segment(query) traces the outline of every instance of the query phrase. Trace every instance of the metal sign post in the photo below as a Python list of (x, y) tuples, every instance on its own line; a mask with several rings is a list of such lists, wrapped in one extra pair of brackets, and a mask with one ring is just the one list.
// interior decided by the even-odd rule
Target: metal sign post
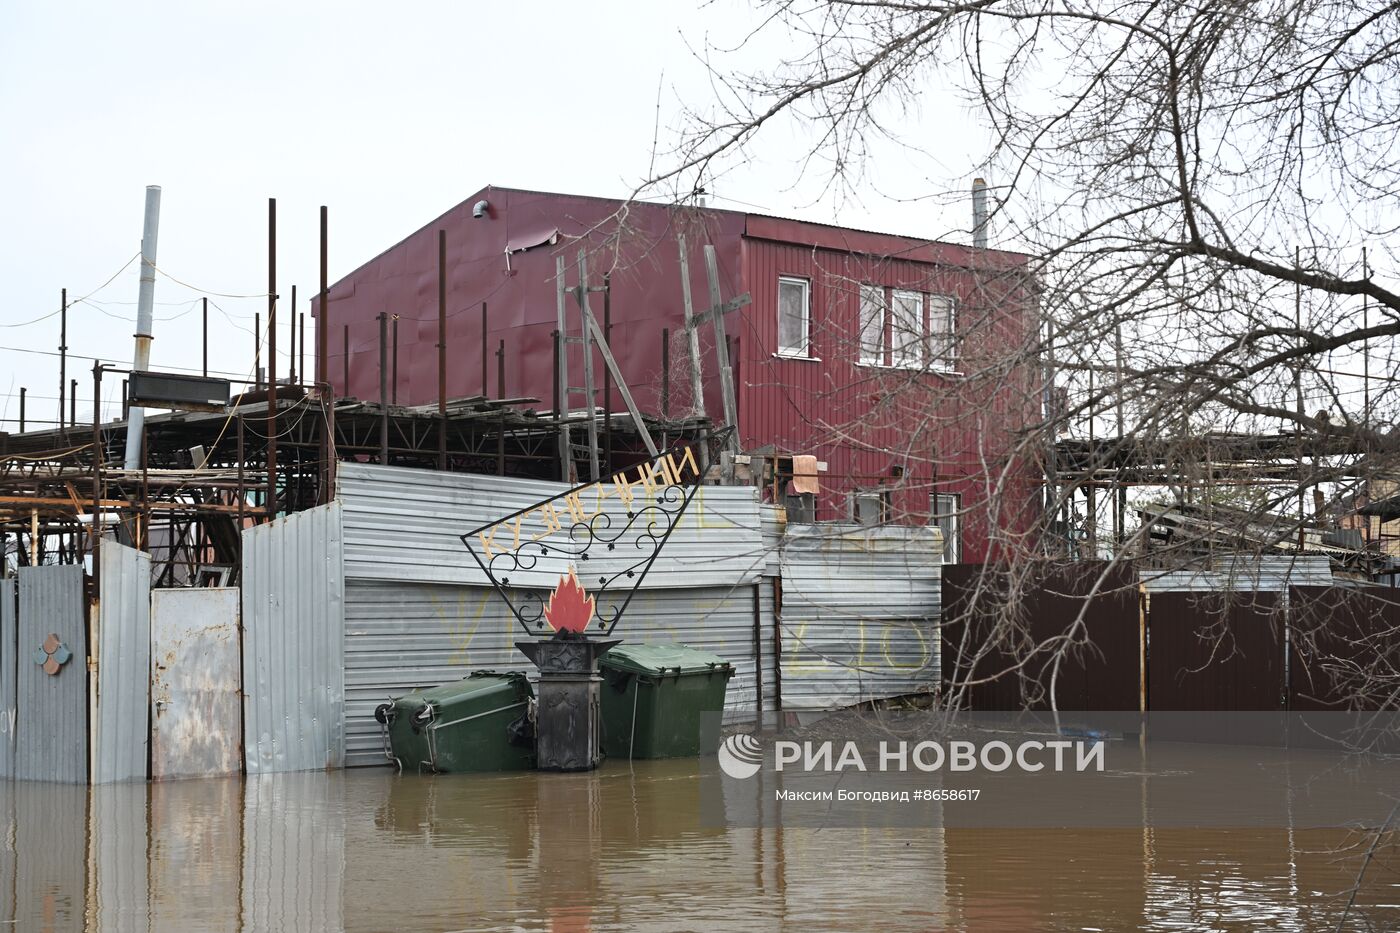
[[(609, 638), (689, 506), (702, 476), (694, 444), (666, 453), (604, 480), (581, 485), (461, 535), (462, 541), (526, 633), (532, 637), (515, 644), (540, 670), (535, 731), (537, 768), (569, 772), (595, 768), (600, 760), (599, 690), (598, 657), (620, 641)], [(545, 588), (556, 570), (559, 576), (551, 591)]]

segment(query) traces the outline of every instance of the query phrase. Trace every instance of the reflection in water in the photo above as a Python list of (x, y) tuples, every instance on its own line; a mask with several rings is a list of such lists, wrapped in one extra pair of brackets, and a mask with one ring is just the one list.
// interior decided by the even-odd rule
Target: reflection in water
[[(609, 764), (597, 773), (423, 777), (359, 771), (84, 788), (17, 783), (0, 786), (0, 929), (126, 931), (534, 930), (547, 931), (792, 929), (796, 930), (1311, 930), (1333, 927), (1364, 852), (1335, 848), (1358, 838), (1341, 831), (1134, 829), (710, 829), (700, 821), (700, 774), (692, 760)], [(1400, 858), (1388, 849), (1378, 855), (1359, 898), (1356, 929), (1400, 929)]]

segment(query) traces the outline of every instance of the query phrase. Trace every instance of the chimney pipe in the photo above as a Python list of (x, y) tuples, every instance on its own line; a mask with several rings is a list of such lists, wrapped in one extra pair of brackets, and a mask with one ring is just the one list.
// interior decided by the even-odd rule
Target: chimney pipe
[(978, 177), (973, 180), (972, 189), (973, 215), (973, 244), (975, 248), (986, 249), (988, 241), (987, 183), (983, 178)]
[[(141, 259), (133, 371), (143, 371), (149, 369), (152, 334), (155, 273), (161, 192), (161, 187), (147, 186), (141, 250)], [(140, 468), (144, 431), (144, 408), (133, 407), (129, 410), (124, 463), (125, 470), (134, 470)]]

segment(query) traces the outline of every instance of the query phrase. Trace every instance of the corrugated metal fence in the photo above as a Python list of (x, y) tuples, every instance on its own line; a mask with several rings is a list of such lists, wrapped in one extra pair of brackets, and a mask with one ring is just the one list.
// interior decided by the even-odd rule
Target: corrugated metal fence
[(334, 502), (246, 530), (243, 535), (243, 667), (245, 767), (248, 773), (336, 768), (343, 765), (344, 668), (343, 664), (344, 596), (341, 507)]
[[(87, 680), (85, 660), (87, 648), (83, 568), (77, 565), (51, 565), (19, 568), (18, 646), (22, 659), (18, 665), (15, 775), (16, 779), (76, 783), (88, 781)], [(70, 655), (53, 676), (45, 672), (37, 655), (44, 652), (51, 635)], [(62, 651), (52, 654), (57, 663)]]
[(145, 779), (147, 774), (151, 660), (150, 593), (151, 555), (108, 539), (101, 544), (99, 620), (96, 637), (98, 658), (97, 713), (92, 782), (101, 783)]
[(0, 578), (0, 780), (13, 777), (15, 746), (17, 649), (15, 580), (9, 578)]
[(942, 545), (938, 530), (931, 527), (870, 527), (859, 525), (823, 524), (819, 525), (787, 525), (781, 553), (782, 702), (785, 709), (817, 708), (822, 709), (851, 705), (873, 697), (933, 691), (938, 686), (940, 647), (937, 625), (941, 595), (940, 568)]

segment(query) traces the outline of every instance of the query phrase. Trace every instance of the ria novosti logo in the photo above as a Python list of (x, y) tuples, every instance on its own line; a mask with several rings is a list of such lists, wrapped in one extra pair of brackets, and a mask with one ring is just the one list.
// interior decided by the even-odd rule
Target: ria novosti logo
[[(778, 741), (774, 743), (774, 770), (780, 772), (787, 768), (809, 772), (872, 771), (965, 772), (979, 770), (995, 773), (1015, 769), (1024, 772), (1105, 771), (1105, 741), (1097, 739), (1092, 741), (1054, 739), (1024, 741), (1013, 744), (998, 739), (981, 743), (966, 741), (878, 742), (875, 758), (869, 760), (855, 741), (836, 742)], [(725, 738), (718, 749), (718, 760), (723, 774), (736, 779), (750, 779), (763, 768), (763, 742), (749, 734), (735, 734)]]
[(761, 770), (763, 746), (761, 742), (749, 734), (733, 734), (724, 739), (718, 750), (718, 761), (721, 769), (727, 776), (738, 779), (751, 778)]

